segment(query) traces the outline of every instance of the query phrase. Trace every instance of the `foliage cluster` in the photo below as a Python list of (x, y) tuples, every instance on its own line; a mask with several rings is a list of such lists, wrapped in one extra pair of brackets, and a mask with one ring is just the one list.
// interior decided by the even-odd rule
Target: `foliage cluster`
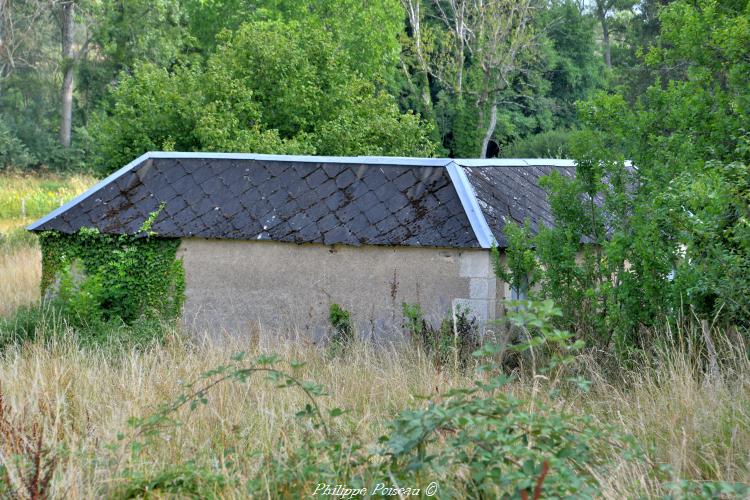
[[(632, 104), (621, 94), (601, 94), (579, 107), (585, 128), (573, 135), (572, 148), (578, 164), (575, 180), (555, 173), (543, 181), (556, 222), (554, 228), (543, 228), (534, 236), (527, 228), (507, 227), (511, 247), (500, 274), (512, 283), (531, 276), (539, 296), (553, 298), (564, 311), (565, 327), (575, 331), (590, 344), (606, 350), (613, 346), (620, 355), (627, 355), (634, 349), (648, 348), (662, 340), (649, 337), (656, 327), (687, 317), (730, 326), (745, 332), (750, 328), (750, 305), (745, 291), (750, 288), (749, 177), (750, 147), (747, 81), (750, 69), (745, 56), (750, 45), (748, 7), (731, 7), (707, 0), (699, 5), (677, 2), (661, 10), (661, 37), (646, 59), (652, 66), (683, 66), (682, 78), (654, 84)], [(707, 57), (705, 47), (712, 47), (712, 55)]]
[(150, 235), (110, 235), (84, 228), (74, 234), (65, 234), (57, 232), (45, 232), (40, 234), (43, 267), (42, 284), (42, 296), (49, 297), (67, 319), (75, 324), (86, 324), (97, 325), (103, 322), (120, 321), (126, 324), (132, 324), (142, 318), (173, 320), (179, 315), (184, 297), (184, 273), (181, 262), (176, 256), (179, 239), (157, 238)]
[(181, 64), (168, 71), (150, 63), (137, 66), (131, 76), (124, 76), (112, 94), (111, 105), (93, 121), (92, 138), (98, 155), (97, 164), (106, 171), (111, 171), (144, 151), (161, 149), (343, 155), (359, 154), (429, 156), (433, 150), (425, 124), (414, 114), (400, 112), (394, 100), (356, 73), (346, 54), (338, 51), (332, 34), (296, 22), (259, 21), (245, 24), (234, 33), (222, 35), (214, 53), (206, 61)]
[(437, 367), (451, 367), (464, 371), (475, 366), (472, 355), (480, 346), (480, 337), (478, 324), (476, 319), (468, 309), (458, 308), (453, 315), (442, 320), (437, 328), (427, 321), (419, 304), (402, 303), (402, 310), (404, 322), (403, 326), (412, 342), (420, 349), (433, 358)]
[(340, 352), (352, 343), (354, 339), (354, 326), (352, 322), (350, 311), (346, 310), (336, 303), (332, 303), (329, 308), (329, 320), (333, 329), (330, 341), (331, 348), (334, 354)]

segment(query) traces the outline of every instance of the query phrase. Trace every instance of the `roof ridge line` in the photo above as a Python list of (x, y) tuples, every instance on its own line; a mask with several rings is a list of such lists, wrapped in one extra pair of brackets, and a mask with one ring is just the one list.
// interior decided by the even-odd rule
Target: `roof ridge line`
[(391, 156), (370, 156), (366, 155), (352, 156), (327, 156), (271, 154), (259, 153), (203, 152), (176, 152), (156, 151), (149, 153), (152, 158), (175, 159), (221, 159), (300, 162), (327, 163), (382, 165), (409, 166), (442, 167), (453, 160), (446, 158), (407, 157)]
[(453, 160), (445, 167), (454, 186), (473, 230), (476, 238), (482, 248), (490, 248), (497, 243), (495, 238), (487, 223), (484, 213), (479, 206), (476, 194), (467, 177), (463, 167)]
[(27, 231), (32, 231), (43, 224), (65, 212), (123, 175), (129, 172), (142, 163), (152, 158), (153, 152), (147, 152), (136, 158), (126, 165), (99, 182), (84, 192), (26, 227)]

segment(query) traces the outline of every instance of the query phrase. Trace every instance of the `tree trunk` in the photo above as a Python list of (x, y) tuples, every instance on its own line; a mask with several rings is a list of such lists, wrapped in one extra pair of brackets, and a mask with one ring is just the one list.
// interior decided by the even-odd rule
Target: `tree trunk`
[(487, 154), (488, 146), (494, 132), (497, 122), (497, 104), (493, 103), (491, 110), (490, 121), (485, 134), (482, 144), (481, 154), (480, 158), (486, 158)]
[(6, 20), (8, 5), (7, 0), (0, 0), (0, 83), (2, 83), (2, 79), (7, 76), (7, 72), (8, 72), (5, 54), (6, 47), (5, 30)]
[(608, 23), (605, 16), (602, 16), (601, 19), (603, 37), (604, 53), (604, 58), (607, 68), (611, 69), (612, 67), (611, 59), (610, 42)]
[(74, 21), (74, 15), (75, 3), (71, 0), (61, 2), (60, 6), (61, 10), (60, 14), (61, 28), (63, 80), (61, 91), (61, 118), (59, 139), (62, 146), (68, 148), (71, 143), (72, 113), (73, 99), (73, 84), (74, 66), (73, 43)]

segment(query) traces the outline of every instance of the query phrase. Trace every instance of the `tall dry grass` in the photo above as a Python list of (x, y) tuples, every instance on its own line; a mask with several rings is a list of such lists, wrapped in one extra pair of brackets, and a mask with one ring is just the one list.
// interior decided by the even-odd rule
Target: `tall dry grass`
[[(279, 453), (280, 443), (298, 443), (306, 429), (294, 416), (305, 404), (304, 395), (297, 391), (276, 389), (261, 378), (244, 385), (229, 383), (217, 386), (209, 395), (210, 403), (193, 412), (183, 410), (178, 417), (185, 422), (165, 441), (159, 441), (143, 461), (130, 464), (126, 450), (109, 451), (107, 445), (118, 444), (117, 433), (127, 432), (130, 417), (147, 415), (163, 403), (173, 400), (198, 374), (228, 362), (232, 353), (243, 349), (257, 354), (259, 348), (236, 340), (193, 348), (181, 341), (171, 341), (144, 351), (132, 351), (114, 355), (107, 349), (80, 349), (73, 340), (60, 340), (46, 346), (38, 343), (6, 352), (0, 360), (0, 377), (5, 404), (18, 425), (35, 419), (46, 429), (48, 445), (69, 450), (61, 462), (54, 483), (54, 494), (67, 497), (88, 498), (99, 496), (116, 485), (118, 475), (126, 466), (149, 471), (192, 460), (212, 464), (230, 448), (240, 450), (233, 475), (242, 483), (258, 472), (259, 457), (248, 452)], [(414, 395), (428, 395), (470, 382), (460, 376), (445, 378), (436, 373), (432, 363), (417, 354), (393, 349), (355, 349), (348, 358), (331, 361), (324, 352), (281, 344), (277, 349), (287, 359), (303, 359), (307, 364), (297, 376), (322, 383), (331, 395), (321, 398), (322, 406), (348, 408), (352, 415), (342, 422), (339, 432), (352, 433), (374, 442), (383, 430), (385, 422), (403, 408), (420, 404)]]
[(39, 299), (39, 287), (41, 276), (41, 255), (37, 245), (24, 245), (16, 246), (5, 253), (0, 246), (0, 317), (9, 315), (21, 306), (35, 304)]
[[(750, 361), (747, 348), (742, 338), (715, 330), (714, 337), (719, 343), (721, 370), (715, 377), (707, 374), (704, 346), (687, 342), (681, 345), (669, 345), (649, 357), (645, 357), (640, 365), (615, 375), (594, 371), (589, 374), (596, 381), (590, 393), (581, 402), (580, 410), (593, 414), (600, 422), (616, 425), (634, 437), (636, 442), (647, 450), (650, 463), (632, 462), (618, 464), (616, 474), (600, 478), (604, 494), (611, 498), (634, 496), (636, 492), (646, 497), (656, 497), (664, 494), (663, 485), (650, 479), (648, 473), (654, 466), (669, 465), (677, 478), (701, 481), (705, 480), (750, 483)], [(697, 336), (686, 335), (687, 340)]]
[(33, 304), (38, 301), (41, 270), (41, 259), (35, 238), (24, 230), (25, 226), (81, 193), (96, 182), (96, 178), (86, 175), (58, 175), (50, 173), (38, 175), (3, 172), (0, 176), (0, 317), (11, 315), (20, 306)]
[[(118, 433), (129, 435), (128, 418), (150, 414), (160, 404), (171, 401), (184, 390), (184, 384), (205, 371), (228, 362), (234, 351), (259, 352), (258, 343), (236, 339), (198, 346), (176, 336), (149, 349), (120, 352), (105, 348), (80, 348), (71, 331), (48, 344), (35, 343), (6, 351), (0, 359), (0, 378), (7, 411), (17, 425), (37, 421), (45, 430), (46, 445), (64, 451), (52, 484), (56, 497), (87, 498), (109, 494), (122, 482), (122, 471), (127, 468), (148, 472), (165, 469), (171, 464), (193, 461), (230, 476), (238, 481), (225, 492), (228, 497), (242, 496), (244, 482), (260, 473), (260, 455), (283, 453), (282, 445), (300, 443), (308, 429), (293, 416), (306, 402), (301, 392), (277, 389), (259, 378), (247, 384), (225, 383), (210, 391), (208, 404), (193, 411), (181, 410), (177, 416), (183, 424), (156, 440), (138, 460), (119, 446)], [(671, 349), (614, 378), (593, 363), (587, 367), (593, 384), (589, 393), (561, 396), (550, 402), (559, 409), (590, 414), (597, 421), (633, 435), (647, 450), (648, 461), (613, 463), (610, 473), (600, 478), (605, 498), (655, 497), (666, 493), (664, 483), (653, 478), (658, 464), (669, 464), (681, 479), (747, 481), (750, 467), (750, 367), (745, 353), (735, 345), (724, 349), (722, 377), (708, 381), (697, 363), (696, 348)], [(357, 347), (345, 358), (331, 359), (322, 351), (289, 342), (273, 348), (286, 359), (300, 359), (306, 362), (298, 376), (324, 384), (330, 395), (320, 399), (324, 408), (340, 407), (351, 410), (336, 431), (373, 443), (384, 430), (386, 422), (402, 409), (426, 404), (418, 395), (438, 398), (449, 388), (470, 385), (468, 376), (436, 370), (433, 363), (412, 349)], [(546, 393), (532, 388), (532, 381), (523, 377), (508, 388), (522, 396)]]

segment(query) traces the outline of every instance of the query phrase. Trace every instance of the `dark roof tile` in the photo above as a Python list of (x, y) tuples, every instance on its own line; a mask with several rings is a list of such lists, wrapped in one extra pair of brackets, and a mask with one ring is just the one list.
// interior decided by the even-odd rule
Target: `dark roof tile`
[[(35, 226), (36, 230), (76, 231), (82, 227), (96, 227), (110, 233), (136, 232), (151, 213), (164, 203), (164, 210), (156, 219), (154, 230), (166, 236), (272, 240), (305, 243), (346, 244), (415, 245), (472, 248), (479, 244), (444, 162), (421, 162), (393, 160), (385, 163), (361, 161), (356, 158), (315, 161), (297, 161), (276, 156), (254, 159), (176, 156), (150, 157), (67, 209)], [(529, 217), (533, 228), (551, 224), (552, 216), (544, 192), (539, 186), (539, 178), (554, 170), (566, 175), (575, 175), (572, 167), (519, 166), (515, 167), (463, 167), (490, 229), (500, 244), (505, 245), (503, 234), (504, 218), (520, 222)]]

